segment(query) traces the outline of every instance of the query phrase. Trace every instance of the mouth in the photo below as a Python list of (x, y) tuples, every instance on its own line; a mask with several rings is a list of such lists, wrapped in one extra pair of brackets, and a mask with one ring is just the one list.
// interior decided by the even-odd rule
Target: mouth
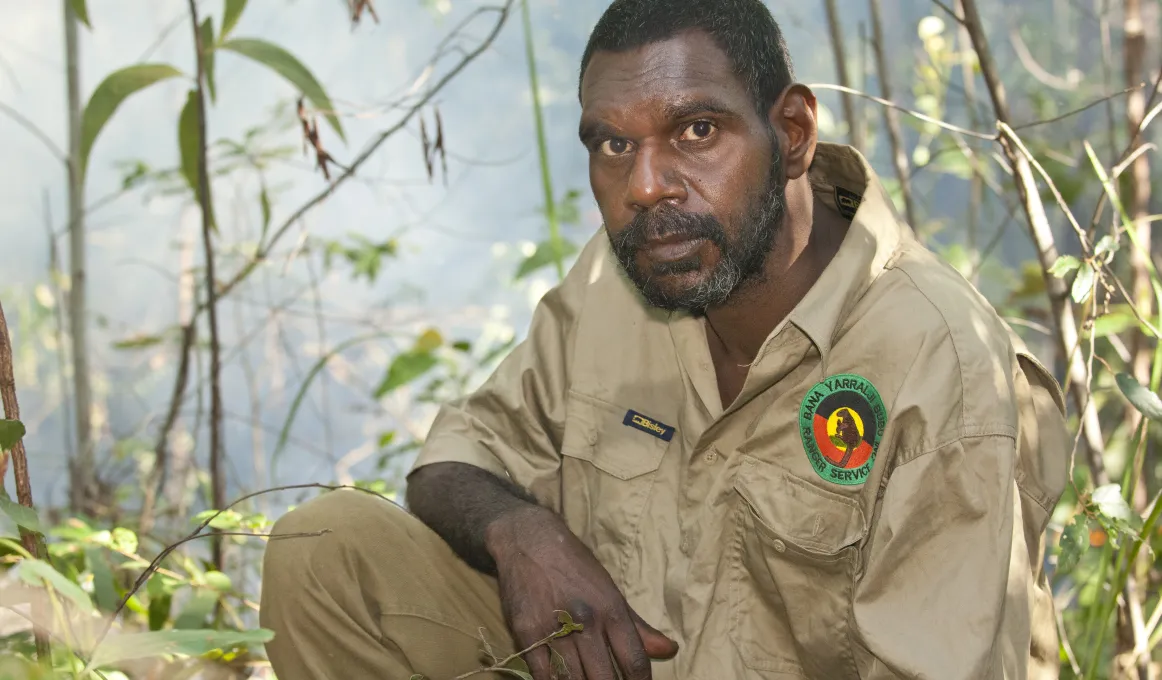
[(660, 263), (677, 262), (692, 256), (702, 245), (707, 239), (700, 237), (692, 237), (680, 236), (670, 236), (646, 242), (641, 250), (650, 260)]

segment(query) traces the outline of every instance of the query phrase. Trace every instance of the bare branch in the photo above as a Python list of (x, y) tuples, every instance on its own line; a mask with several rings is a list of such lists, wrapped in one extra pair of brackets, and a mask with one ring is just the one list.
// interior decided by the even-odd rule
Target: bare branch
[[(888, 131), (894, 164), (904, 205), (906, 219), (913, 230), (918, 230), (920, 226), (915, 211), (909, 177), (908, 159), (904, 148), (903, 139), (898, 112), (894, 107), (884, 107), (885, 123)], [(882, 24), (881, 0), (869, 0), (869, 6), (873, 31), (873, 48), (882, 97), (887, 101), (893, 100), (889, 65), (884, 44), (884, 34)]]

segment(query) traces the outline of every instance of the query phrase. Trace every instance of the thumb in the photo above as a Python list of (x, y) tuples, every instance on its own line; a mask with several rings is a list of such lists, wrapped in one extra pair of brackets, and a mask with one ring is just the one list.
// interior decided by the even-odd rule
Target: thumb
[(630, 613), (646, 653), (651, 659), (662, 660), (674, 658), (679, 649), (678, 643), (669, 638), (644, 621), (631, 607)]

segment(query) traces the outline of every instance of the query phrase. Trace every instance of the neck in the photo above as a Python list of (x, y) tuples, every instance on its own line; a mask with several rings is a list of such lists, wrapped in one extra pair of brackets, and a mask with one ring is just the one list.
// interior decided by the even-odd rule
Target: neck
[(726, 305), (708, 310), (706, 319), (713, 331), (709, 334), (719, 342), (726, 357), (741, 364), (751, 363), (774, 328), (783, 321), (810, 289), (837, 251), (846, 229), (836, 221), (822, 218), (830, 213), (818, 209), (808, 179), (805, 175), (788, 182), (786, 189), (787, 209), (783, 224), (779, 230), (761, 276), (733, 294)]

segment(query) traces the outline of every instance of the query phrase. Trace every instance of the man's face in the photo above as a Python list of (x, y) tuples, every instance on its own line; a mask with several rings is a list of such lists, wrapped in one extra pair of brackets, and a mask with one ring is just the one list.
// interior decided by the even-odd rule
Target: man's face
[(708, 308), (723, 304), (738, 287), (760, 277), (784, 213), (783, 190), (786, 182), (776, 140), (768, 118), (759, 115), (745, 87), (733, 73), (729, 59), (705, 33), (690, 32), (627, 52), (595, 52), (582, 81), (581, 139), (590, 153), (590, 179), (613, 249), (624, 271), (651, 305), (703, 315)]

